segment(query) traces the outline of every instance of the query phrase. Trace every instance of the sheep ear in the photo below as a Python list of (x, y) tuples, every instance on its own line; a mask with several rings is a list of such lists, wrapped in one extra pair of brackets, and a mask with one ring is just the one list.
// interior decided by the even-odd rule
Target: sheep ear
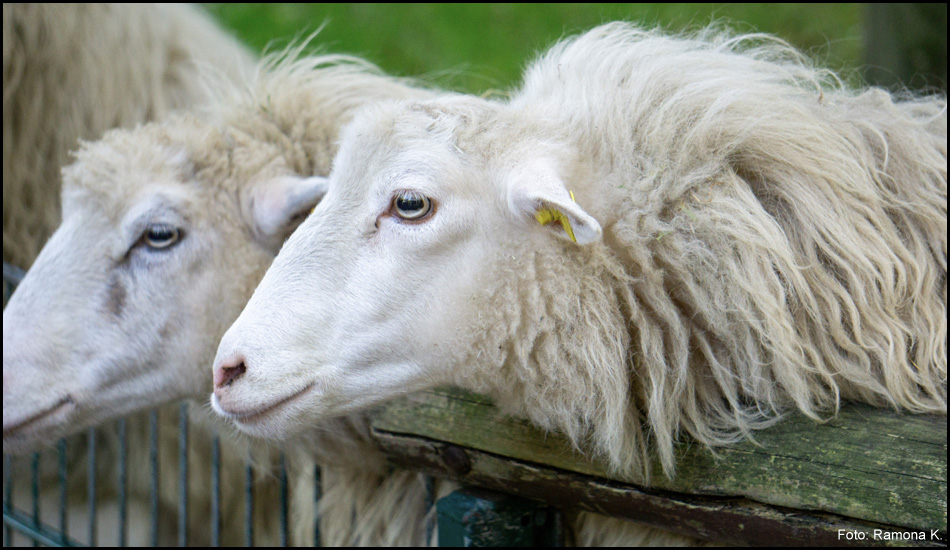
[(602, 237), (602, 230), (597, 220), (585, 212), (575, 201), (572, 192), (568, 190), (554, 169), (552, 163), (538, 161), (532, 164), (518, 168), (512, 174), (509, 182), (508, 199), (509, 208), (518, 216), (531, 218), (532, 223), (539, 224), (553, 232), (559, 237), (583, 245), (599, 241)]
[(275, 243), (279, 246), (306, 217), (327, 192), (327, 178), (317, 176), (308, 177), (292, 176), (283, 176), (278, 178), (261, 181), (252, 186), (245, 202), (247, 216), (256, 236), (266, 243)]

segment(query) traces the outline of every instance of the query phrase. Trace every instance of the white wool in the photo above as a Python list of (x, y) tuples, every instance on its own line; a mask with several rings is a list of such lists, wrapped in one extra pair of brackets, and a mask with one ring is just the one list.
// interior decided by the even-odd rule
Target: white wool
[[(643, 476), (653, 455), (674, 475), (674, 444), (686, 435), (709, 447), (734, 442), (796, 410), (822, 420), (845, 399), (914, 412), (946, 413), (946, 101), (939, 97), (894, 97), (879, 89), (850, 90), (781, 41), (758, 35), (735, 37), (716, 30), (674, 37), (614, 22), (558, 44), (528, 69), (523, 87), (508, 102), (458, 96), (369, 107), (344, 130), (325, 199), (285, 244), (245, 309), (223, 338), (215, 362), (218, 373), (240, 361), (242, 376), (215, 390), (214, 408), (257, 436), (285, 437), (324, 419), (410, 392), (449, 383), (491, 395), (500, 407), (565, 434), (581, 449), (629, 476)], [(396, 205), (406, 195), (428, 197), (433, 207), (405, 220)], [(251, 422), (232, 412), (261, 409), (291, 399)], [(576, 244), (564, 229), (569, 221)]]

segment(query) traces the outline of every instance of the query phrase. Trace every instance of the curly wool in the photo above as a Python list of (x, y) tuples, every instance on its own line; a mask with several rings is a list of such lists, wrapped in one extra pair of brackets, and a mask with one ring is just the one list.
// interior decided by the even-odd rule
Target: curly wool
[[(327, 419), (407, 393), (449, 383), (488, 394), (505, 410), (566, 434), (580, 450), (602, 457), (625, 477), (645, 478), (655, 453), (670, 476), (674, 473), (674, 443), (687, 433), (708, 447), (734, 441), (796, 409), (819, 419), (845, 398), (920, 412), (946, 412), (946, 112), (943, 98), (894, 100), (881, 91), (848, 91), (776, 39), (708, 32), (696, 37), (670, 37), (617, 22), (561, 43), (529, 69), (523, 89), (506, 102), (459, 95), (384, 103), (363, 109), (343, 131), (325, 197), (285, 243), (240, 316), (221, 338), (215, 363), (214, 410), (253, 436), (287, 438)], [(295, 402), (263, 421), (244, 422), (241, 411), (264, 409), (288, 397)], [(418, 210), (401, 204), (422, 197)]]
[[(543, 125), (550, 130), (541, 147), (570, 151), (572, 174), (582, 174), (590, 209), (605, 230), (603, 243), (535, 256), (535, 273), (500, 279), (528, 281), (499, 301), (522, 304), (521, 317), (541, 311), (554, 316), (544, 326), (522, 323), (515, 332), (499, 336), (515, 347), (505, 359), (513, 379), (502, 385), (500, 403), (563, 430), (582, 447), (592, 445), (623, 471), (643, 471), (651, 440), (667, 473), (674, 472), (673, 445), (682, 430), (708, 446), (729, 443), (795, 409), (819, 420), (846, 399), (920, 413), (946, 413), (946, 329), (947, 253), (946, 102), (942, 97), (893, 97), (879, 89), (849, 90), (826, 71), (812, 68), (803, 56), (777, 39), (756, 35), (734, 37), (711, 29), (692, 37), (676, 38), (615, 22), (559, 44), (528, 69), (523, 86), (501, 116)], [(534, 383), (540, 369), (550, 385)], [(525, 139), (514, 133), (509, 147)]]

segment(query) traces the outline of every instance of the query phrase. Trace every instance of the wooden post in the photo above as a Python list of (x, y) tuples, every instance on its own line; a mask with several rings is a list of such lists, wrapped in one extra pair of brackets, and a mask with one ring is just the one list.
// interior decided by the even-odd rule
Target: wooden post
[(554, 510), (537, 502), (475, 488), (457, 490), (437, 502), (439, 547), (503, 547), (562, 546)]

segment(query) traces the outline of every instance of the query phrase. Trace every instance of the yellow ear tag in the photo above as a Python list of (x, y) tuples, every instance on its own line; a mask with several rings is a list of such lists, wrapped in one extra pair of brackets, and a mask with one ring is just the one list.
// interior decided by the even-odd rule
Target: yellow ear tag
[[(560, 223), (562, 227), (573, 242), (577, 242), (572, 229), (568, 216), (554, 208), (543, 208), (538, 210), (535, 217), (542, 226), (554, 222)], [(569, 191), (573, 202), (574, 198), (572, 191)]]

